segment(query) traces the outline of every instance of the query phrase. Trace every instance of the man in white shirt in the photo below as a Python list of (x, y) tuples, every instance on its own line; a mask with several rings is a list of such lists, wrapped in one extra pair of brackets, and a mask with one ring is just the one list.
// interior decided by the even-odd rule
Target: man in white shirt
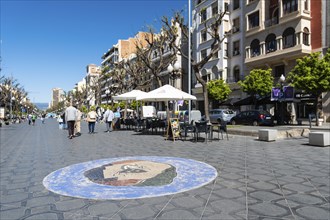
[(107, 110), (104, 114), (104, 118), (106, 125), (106, 129), (108, 130), (104, 131), (108, 133), (112, 131), (112, 122), (114, 118), (114, 114), (112, 110), (111, 110), (109, 106)]
[(67, 124), (68, 128), (68, 132), (69, 134), (68, 138), (72, 139), (74, 135), (74, 128), (77, 115), (77, 109), (70, 104), (70, 106), (66, 108), (65, 113), (65, 120)]
[(75, 136), (79, 136), (81, 135), (80, 131), (81, 133), (81, 120), (82, 114), (80, 110), (79, 110), (76, 106), (77, 110), (75, 125), (74, 134)]

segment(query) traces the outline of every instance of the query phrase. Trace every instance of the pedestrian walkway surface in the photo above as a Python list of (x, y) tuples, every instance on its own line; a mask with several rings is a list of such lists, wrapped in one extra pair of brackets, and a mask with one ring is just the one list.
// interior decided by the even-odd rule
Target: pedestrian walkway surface
[[(224, 140), (207, 142), (175, 141), (164, 140), (164, 136), (139, 133), (127, 129), (104, 134), (105, 124), (96, 124), (96, 134), (88, 134), (86, 123), (82, 122), (82, 136), (69, 140), (67, 130), (59, 130), (55, 119), (48, 119), (44, 125), (37, 121), (36, 126), (30, 126), (26, 123), (0, 127), (0, 219), (91, 219), (95, 220), (116, 219), (330, 219), (330, 160), (329, 147), (317, 147), (308, 145), (308, 139), (303, 137), (277, 140), (273, 142), (262, 142), (251, 136), (229, 135), (229, 140)], [(76, 164), (83, 164), (91, 161), (110, 160), (114, 158), (131, 158), (130, 157), (147, 158), (180, 158), (195, 161), (215, 168), (217, 175), (213, 180), (194, 188), (171, 194), (140, 198), (120, 199), (88, 199), (62, 195), (49, 190), (43, 185), (43, 180), (51, 173)]]

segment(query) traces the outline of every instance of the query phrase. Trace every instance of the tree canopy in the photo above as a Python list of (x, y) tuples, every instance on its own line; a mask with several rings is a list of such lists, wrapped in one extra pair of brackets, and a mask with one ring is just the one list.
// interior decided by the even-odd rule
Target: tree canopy
[(219, 80), (213, 80), (207, 83), (208, 95), (209, 93), (210, 98), (220, 101), (224, 101), (228, 98), (231, 91), (227, 83), (222, 79), (217, 79)]
[(241, 87), (243, 91), (252, 96), (256, 99), (256, 95), (263, 96), (270, 94), (273, 86), (273, 81), (274, 79), (272, 75), (272, 70), (270, 69), (265, 70), (261, 69), (254, 69), (249, 73), (251, 74), (247, 75), (243, 81), (239, 81), (238, 83)]
[(292, 83), (295, 88), (311, 93), (318, 96), (322, 93), (330, 90), (330, 48), (322, 59), (320, 56), (320, 52), (312, 53), (309, 55), (297, 60), (297, 64), (291, 71), (288, 76), (288, 80)]

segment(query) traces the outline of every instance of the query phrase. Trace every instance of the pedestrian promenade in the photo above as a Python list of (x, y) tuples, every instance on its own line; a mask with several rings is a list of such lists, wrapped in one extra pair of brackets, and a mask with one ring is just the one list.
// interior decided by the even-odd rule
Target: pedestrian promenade
[[(82, 121), (82, 136), (68, 140), (68, 130), (58, 130), (58, 124), (55, 119), (47, 119), (44, 125), (38, 119), (35, 126), (30, 126), (26, 123), (5, 126), (0, 129), (0, 220), (19, 219), (88, 219), (95, 220), (118, 219), (277, 219), (330, 219), (330, 147), (317, 147), (308, 145), (308, 138), (303, 137), (277, 140), (273, 142), (266, 142), (258, 141), (256, 137), (229, 134), (229, 139), (207, 142), (175, 141), (165, 140), (162, 135), (156, 135), (139, 133), (129, 130), (114, 131), (110, 133), (104, 133), (105, 124), (96, 124), (96, 134), (88, 134), (87, 123)], [(43, 179), (52, 172), (70, 165), (109, 158), (130, 157), (172, 157), (192, 159), (210, 165), (216, 169), (218, 175), (214, 180), (204, 186), (183, 192), (155, 197), (135, 199), (100, 200), (79, 198), (57, 194), (46, 189), (43, 184)]]

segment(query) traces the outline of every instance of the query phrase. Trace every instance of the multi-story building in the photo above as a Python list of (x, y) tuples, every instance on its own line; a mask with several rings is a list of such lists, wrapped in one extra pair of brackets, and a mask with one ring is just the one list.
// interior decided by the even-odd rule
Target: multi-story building
[[(217, 75), (228, 82), (233, 91), (230, 98), (245, 97), (238, 88), (236, 82), (243, 79), (253, 69), (262, 68), (260, 69), (271, 68), (276, 83), (281, 75), (286, 76), (296, 64), (297, 59), (316, 51), (320, 51), (324, 53), (329, 46), (329, 1), (323, 0), (314, 1), (310, 0), (225, 0), (196, 0), (194, 6), (194, 13), (195, 30), (193, 36), (193, 52), (196, 59), (201, 59), (207, 54), (210, 49), (208, 42), (208, 37), (203, 28), (203, 23), (207, 22), (216, 11), (217, 6), (222, 11), (228, 6), (228, 15), (224, 18), (222, 33), (227, 32), (229, 33), (221, 48), (218, 58), (210, 60), (204, 67), (200, 74), (207, 80), (217, 79)], [(287, 109), (294, 113), (296, 118), (306, 117), (315, 109), (311, 104), (313, 99), (295, 99), (297, 102), (286, 103)], [(278, 104), (269, 102), (269, 104), (262, 107), (275, 113), (277, 112)], [(194, 94), (198, 97), (199, 103), (203, 101), (197, 84), (192, 90)], [(252, 108), (252, 106), (241, 106), (241, 109), (248, 108)], [(196, 108), (203, 109), (203, 105), (198, 104)], [(330, 99), (325, 93), (325, 99)]]
[(101, 72), (101, 68), (98, 66), (94, 64), (88, 64), (86, 68), (86, 75), (84, 79), (85, 79), (86, 87), (86, 104), (88, 107), (91, 106), (98, 104), (97, 102), (98, 96), (100, 89), (99, 85), (98, 80), (99, 77)]
[[(211, 44), (213, 43), (213, 39), (207, 32), (207, 27), (213, 20), (216, 15), (220, 12), (228, 11), (228, 13), (224, 16), (223, 21), (219, 29), (221, 38), (225, 38), (220, 47), (223, 49), (218, 52), (217, 56), (212, 57), (210, 61), (206, 63), (200, 73), (205, 81), (208, 81), (222, 78), (229, 83), (234, 82), (237, 80), (231, 73), (230, 68), (229, 58), (233, 57), (232, 62), (235, 66), (242, 67), (242, 62), (239, 55), (240, 53), (239, 48), (235, 48), (233, 55), (230, 54), (231, 50), (230, 51), (229, 39), (224, 36), (230, 32), (230, 31), (234, 25), (230, 23), (228, 9), (230, 5), (228, 0), (197, 0), (193, 2), (193, 8), (192, 17), (193, 21), (192, 44), (193, 58), (198, 62), (205, 58), (211, 52)], [(202, 88), (200, 84), (193, 75), (192, 80), (192, 92), (197, 98), (197, 102), (195, 108), (199, 109), (203, 114), (204, 108), (204, 101)], [(242, 43), (238, 41), (242, 38), (240, 32), (240, 20), (235, 25), (235, 35), (232, 39), (237, 39), (237, 43)], [(239, 20), (240, 15), (236, 13), (235, 15)]]
[[(321, 15), (326, 12), (321, 8), (325, 8), (325, 1), (299, 0), (271, 0), (267, 1), (253, 0), (249, 0), (241, 6), (245, 17), (244, 30), (245, 28), (245, 62), (244, 75), (247, 75), (252, 69), (259, 68), (271, 68), (275, 79), (275, 83), (278, 81), (281, 75), (286, 76), (296, 64), (296, 60), (313, 52), (321, 51), (330, 46), (325, 44), (325, 32), (324, 32), (326, 20)], [(293, 119), (300, 118), (306, 118), (310, 113), (315, 112), (315, 108), (313, 104), (315, 97), (300, 99), (302, 91), (296, 91), (296, 95), (299, 94), (294, 101), (284, 103), (286, 109), (293, 117)], [(277, 113), (282, 103), (271, 103), (267, 108), (272, 110), (274, 107), (274, 113)]]
[[(115, 64), (119, 63), (125, 59), (130, 60), (135, 53), (136, 53), (136, 45), (139, 45), (146, 46), (146, 37), (148, 37), (149, 33), (143, 32), (138, 32), (136, 36), (132, 38), (130, 38), (126, 40), (118, 40), (117, 44), (113, 45), (107, 52), (103, 54), (102, 58), (103, 60), (101, 63), (102, 68), (108, 67), (108, 72), (111, 72), (114, 68)], [(109, 89), (110, 91), (115, 90), (109, 87), (113, 87), (117, 86), (115, 82), (110, 78), (107, 79), (101, 82), (101, 103), (108, 103), (110, 98), (109, 93)], [(110, 94), (113, 95), (117, 95), (115, 94)]]
[(63, 101), (64, 97), (62, 96), (64, 96), (64, 92), (63, 89), (59, 88), (53, 88), (52, 91), (52, 96), (51, 107), (55, 107), (57, 105), (62, 101)]

